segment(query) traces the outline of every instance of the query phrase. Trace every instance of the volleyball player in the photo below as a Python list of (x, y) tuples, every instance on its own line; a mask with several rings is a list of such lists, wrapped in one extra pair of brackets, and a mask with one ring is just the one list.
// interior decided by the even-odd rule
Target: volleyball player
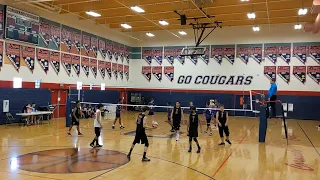
[(76, 105), (75, 107), (72, 111), (72, 122), (69, 128), (67, 135), (70, 136), (71, 136), (71, 133), (70, 132), (73, 126), (75, 125), (77, 126), (78, 136), (82, 136), (83, 135), (80, 131), (79, 127), (79, 123), (81, 115), (81, 111), (80, 106), (81, 106), (80, 101), (76, 101)]
[(176, 141), (179, 141), (180, 131), (179, 133), (181, 121), (183, 118), (183, 111), (181, 107), (180, 108), (180, 103), (181, 102), (177, 101), (174, 108), (173, 109), (172, 113), (171, 114), (171, 118), (173, 122), (173, 126), (175, 131), (176, 131)]
[(123, 104), (123, 99), (119, 99), (121, 100), (119, 101), (117, 106), (116, 107), (116, 115), (113, 125), (112, 124), (112, 129), (115, 129), (115, 125), (118, 118), (119, 120), (120, 129), (122, 129), (125, 127), (122, 125), (121, 117), (122, 105), (120, 104)]
[(224, 109), (224, 105), (221, 104), (220, 106), (220, 110), (216, 113), (216, 119), (218, 123), (219, 129), (219, 134), (221, 139), (221, 143), (217, 145), (221, 146), (226, 144), (224, 142), (224, 137), (223, 132), (225, 133), (226, 137), (226, 142), (228, 142), (231, 146), (231, 143), (229, 139), (229, 131), (228, 124), (229, 120), (228, 116), (228, 112), (225, 112)]
[[(94, 121), (94, 127), (95, 137), (91, 143), (90, 144), (91, 147), (97, 147), (101, 147), (103, 146), (98, 143), (98, 139), (100, 135), (101, 130), (103, 127), (102, 128), (101, 118), (102, 120), (101, 111), (103, 110), (103, 106), (102, 104), (98, 104), (97, 107), (96, 113)], [(96, 143), (96, 145), (94, 146), (94, 143)]]
[(149, 103), (148, 102), (149, 108), (150, 109), (148, 115), (151, 116), (152, 123), (154, 120), (154, 112), (153, 107), (155, 104), (154, 105), (154, 100), (153, 97)]
[(173, 123), (171, 117), (172, 107), (171, 109), (171, 104), (169, 101), (167, 104), (168, 108), (167, 109), (167, 119), (168, 117), (167, 121), (170, 125), (172, 127), (170, 131), (173, 132), (175, 132), (174, 128), (172, 124)]
[[(213, 110), (211, 109), (206, 109), (204, 112), (204, 116), (206, 120), (207, 124), (207, 128), (205, 132), (204, 130), (205, 133), (209, 133), (209, 136), (212, 136), (213, 132), (212, 134), (211, 123), (211, 122), (213, 115)], [(207, 108), (211, 108), (209, 100), (206, 104), (206, 106)]]
[(145, 145), (144, 150), (142, 161), (146, 162), (151, 160), (146, 157), (146, 154), (149, 144), (147, 136), (145, 132), (145, 128), (147, 128), (147, 118), (146, 116), (149, 112), (150, 108), (146, 106), (142, 108), (142, 110), (143, 112), (139, 114), (137, 119), (136, 122), (136, 133), (135, 138), (130, 149), (130, 151), (127, 157), (130, 161), (131, 154), (135, 144), (140, 143)]
[(193, 106), (191, 107), (190, 108), (191, 112), (189, 116), (188, 132), (189, 140), (189, 148), (188, 152), (191, 152), (192, 150), (192, 138), (196, 143), (198, 148), (197, 153), (200, 153), (201, 148), (200, 147), (199, 143), (197, 139), (198, 135), (198, 126), (200, 123), (200, 128), (202, 132), (202, 126), (200, 122), (199, 121), (198, 115), (194, 106)]

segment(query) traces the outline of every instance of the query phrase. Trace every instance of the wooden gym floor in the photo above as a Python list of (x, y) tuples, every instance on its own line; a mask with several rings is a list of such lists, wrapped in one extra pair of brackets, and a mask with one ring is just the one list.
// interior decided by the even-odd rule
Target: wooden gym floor
[(320, 179), (320, 137), (320, 131), (316, 127), (320, 121), (287, 120), (290, 138), (288, 147), (282, 129), (281, 120), (269, 120), (266, 143), (258, 143), (258, 118), (248, 118), (232, 117), (229, 124), (232, 144), (224, 147), (218, 147), (219, 140), (218, 131), (214, 130), (214, 135), (211, 137), (205, 134), (200, 134), (199, 141), (202, 149), (200, 154), (196, 153), (196, 146), (193, 141), (193, 152), (188, 154), (188, 137), (186, 137), (186, 126), (182, 126), (182, 133), (180, 141), (176, 142), (170, 131), (170, 126), (166, 122), (166, 113), (156, 113), (155, 119), (160, 124), (157, 129), (147, 131), (147, 135), (154, 136), (149, 138), (150, 146), (147, 154), (152, 162), (141, 162), (143, 146), (137, 144), (133, 152), (131, 161), (126, 160), (126, 155), (131, 145), (135, 128), (135, 117), (137, 113), (124, 112), (122, 116), (124, 121), (125, 129), (120, 132), (118, 123), (115, 130), (111, 130), (112, 120), (103, 120), (104, 128), (100, 141), (104, 147), (100, 149), (93, 149), (88, 146), (94, 137), (93, 120), (81, 120), (81, 129), (84, 137), (77, 137), (75, 129), (72, 130), (73, 137), (66, 137), (67, 130), (64, 119), (52, 120), (50, 124), (45, 124), (37, 126), (23, 127), (12, 125), (6, 127), (0, 125), (0, 175), (1, 179), (11, 180), (50, 179), (56, 180), (61, 179), (65, 180), (76, 179), (82, 180), (93, 179), (129, 180), (134, 179), (144, 180), (183, 179), (207, 180), (211, 179), (224, 180), (281, 180), (285, 179), (296, 180), (313, 180)]

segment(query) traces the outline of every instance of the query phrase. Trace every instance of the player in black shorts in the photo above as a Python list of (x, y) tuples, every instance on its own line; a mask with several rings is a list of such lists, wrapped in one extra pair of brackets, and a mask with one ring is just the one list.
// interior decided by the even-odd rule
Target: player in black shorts
[(81, 108), (81, 103), (78, 101), (76, 101), (76, 105), (75, 107), (72, 111), (72, 122), (69, 128), (69, 130), (67, 134), (69, 136), (71, 136), (71, 133), (70, 132), (73, 126), (75, 125), (77, 126), (78, 136), (82, 136), (83, 135), (80, 131), (79, 127), (79, 123), (81, 115), (81, 111), (80, 106)]
[(167, 116), (168, 120), (167, 121), (170, 125), (172, 127), (170, 131), (173, 132), (175, 132), (174, 128), (172, 124), (172, 120), (171, 117), (172, 109), (171, 104), (169, 101), (167, 104), (168, 108), (167, 109)]
[(198, 135), (198, 126), (200, 123), (200, 128), (202, 132), (202, 126), (200, 122), (199, 121), (198, 114), (196, 112), (196, 107), (193, 106), (190, 108), (191, 112), (189, 116), (188, 132), (189, 140), (189, 148), (188, 152), (191, 152), (192, 150), (192, 138), (196, 143), (198, 147), (197, 153), (200, 153), (200, 148), (201, 150), (199, 143), (197, 139)]
[(117, 106), (116, 107), (116, 116), (114, 122), (112, 126), (112, 129), (115, 129), (115, 125), (118, 118), (119, 120), (120, 129), (122, 129), (125, 127), (122, 125), (121, 117), (122, 105), (119, 104), (123, 104), (123, 99), (119, 99), (121, 100), (119, 101)]
[(174, 130), (176, 131), (176, 141), (179, 141), (179, 135), (180, 135), (179, 133), (181, 121), (183, 118), (183, 111), (181, 107), (180, 108), (180, 103), (181, 102), (177, 101), (175, 106), (171, 114), (171, 118), (173, 123)]
[(220, 106), (220, 110), (216, 113), (216, 117), (218, 124), (219, 128), (219, 132), (221, 140), (221, 143), (218, 145), (225, 145), (224, 140), (223, 132), (225, 133), (226, 137), (226, 142), (228, 142), (231, 146), (231, 143), (229, 139), (229, 132), (228, 123), (229, 119), (228, 116), (228, 112), (224, 111), (224, 105), (221, 104)]
[(136, 122), (136, 133), (135, 138), (130, 149), (130, 151), (128, 155), (127, 156), (129, 160), (133, 149), (135, 145), (135, 144), (140, 143), (145, 145), (144, 149), (144, 153), (143, 156), (142, 161), (149, 161), (151, 160), (146, 157), (146, 154), (149, 144), (147, 136), (145, 132), (145, 128), (147, 128), (147, 119), (146, 114), (148, 114), (150, 109), (147, 106), (142, 108), (143, 112), (139, 114), (137, 119)]

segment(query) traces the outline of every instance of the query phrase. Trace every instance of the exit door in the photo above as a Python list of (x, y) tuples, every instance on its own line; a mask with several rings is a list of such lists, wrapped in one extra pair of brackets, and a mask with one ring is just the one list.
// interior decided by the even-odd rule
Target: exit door
[(67, 90), (60, 90), (56, 89), (58, 90), (51, 90), (52, 94), (51, 104), (56, 106), (56, 110), (55, 108), (53, 115), (53, 118), (61, 118), (66, 116), (66, 106), (67, 94)]

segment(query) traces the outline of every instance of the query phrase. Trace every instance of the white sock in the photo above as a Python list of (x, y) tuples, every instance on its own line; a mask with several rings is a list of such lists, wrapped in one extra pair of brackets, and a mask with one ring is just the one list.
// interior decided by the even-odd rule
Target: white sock
[(179, 139), (179, 135), (181, 134), (177, 133), (176, 136), (177, 139)]

